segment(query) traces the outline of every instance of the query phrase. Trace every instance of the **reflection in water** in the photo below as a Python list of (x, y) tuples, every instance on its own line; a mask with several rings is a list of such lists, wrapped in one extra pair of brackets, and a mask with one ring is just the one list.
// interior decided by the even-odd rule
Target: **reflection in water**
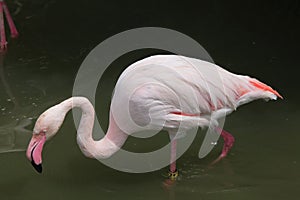
[(13, 123), (9, 124), (0, 127), (0, 153), (10, 152), (21, 151), (25, 151), (27, 145), (29, 140), (31, 131), (27, 130), (26, 127), (30, 125), (33, 122), (29, 119), (24, 119), (20, 121), (11, 122)]
[[(0, 153), (8, 152), (21, 151), (25, 150), (30, 136), (31, 131), (27, 130), (26, 127), (30, 125), (32, 123), (30, 118), (26, 118), (22, 119), (16, 118), (9, 123), (4, 125), (0, 127)], [(9, 98), (8, 97), (9, 102), (13, 103), (13, 109), (8, 113), (13, 113), (18, 111), (20, 108), (19, 104), (9, 85), (7, 80), (6, 80), (4, 68), (4, 54), (0, 54), (0, 78), (3, 85), (4, 90), (8, 96)], [(1, 106), (1, 110), (5, 112), (6, 108)]]
[(162, 186), (165, 192), (167, 193), (168, 197), (169, 200), (174, 200), (175, 198), (175, 194), (176, 184), (177, 180), (172, 180), (168, 178), (164, 180), (162, 184)]
[(237, 194), (241, 192), (250, 191), (254, 188), (252, 186), (240, 184), (240, 180), (237, 180), (238, 175), (234, 173), (234, 168), (229, 160), (224, 159), (217, 165), (199, 164), (191, 162), (188, 160), (184, 160), (183, 168), (179, 170), (180, 174), (179, 178), (176, 180), (165, 179), (162, 183), (162, 187), (165, 192), (170, 200), (181, 199), (180, 194), (184, 193), (189, 194), (193, 194), (197, 193), (197, 199), (205, 199), (214, 195), (218, 195)]
[(14, 109), (17, 109), (19, 107), (19, 103), (18, 102), (15, 98), (15, 96), (14, 96), (12, 91), (7, 81), (5, 76), (4, 65), (4, 53), (2, 53), (4, 52), (0, 53), (0, 78), (3, 85), (5, 91), (9, 97), (10, 101), (14, 104)]

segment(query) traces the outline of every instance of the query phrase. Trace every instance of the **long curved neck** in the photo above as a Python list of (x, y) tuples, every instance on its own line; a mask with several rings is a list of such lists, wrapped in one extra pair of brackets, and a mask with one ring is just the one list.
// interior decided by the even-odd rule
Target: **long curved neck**
[(81, 150), (85, 156), (98, 159), (104, 158), (108, 158), (122, 147), (128, 136), (128, 135), (119, 129), (116, 124), (112, 116), (110, 115), (109, 127), (105, 137), (98, 141), (95, 141), (92, 137), (94, 122), (95, 112), (93, 106), (87, 98), (83, 97), (71, 97), (60, 104), (62, 107), (64, 112), (66, 113), (70, 110), (75, 107), (81, 108), (82, 114), (79, 126), (77, 130), (77, 142)]

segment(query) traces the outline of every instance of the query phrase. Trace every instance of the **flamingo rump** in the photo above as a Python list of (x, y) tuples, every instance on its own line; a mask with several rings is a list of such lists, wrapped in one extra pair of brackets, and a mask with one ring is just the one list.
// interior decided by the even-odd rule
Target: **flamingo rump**
[(72, 97), (46, 110), (37, 120), (33, 131), (33, 135), (26, 153), (27, 157), (37, 171), (42, 173), (42, 152), (44, 143), (57, 133), (64, 120), (65, 116), (73, 107), (81, 107), (82, 115), (79, 127), (77, 131), (77, 143), (85, 156), (98, 159), (110, 157), (122, 147), (129, 135), (139, 131), (148, 130), (167, 130), (171, 141), (171, 150), (169, 174), (170, 179), (176, 178), (178, 174), (176, 167), (176, 135), (179, 129), (184, 132), (194, 127), (208, 127), (212, 119), (215, 123), (215, 128), (220, 134), (224, 141), (222, 152), (216, 161), (225, 158), (234, 143), (234, 137), (229, 133), (218, 126), (217, 120), (235, 110), (241, 105), (257, 99), (270, 99), (275, 100), (283, 97), (276, 91), (256, 79), (246, 76), (233, 74), (212, 63), (192, 58), (176, 55), (155, 55), (131, 64), (121, 75), (116, 84), (114, 94), (111, 101), (109, 126), (106, 134), (99, 142), (92, 139), (95, 112), (93, 106), (86, 97)]

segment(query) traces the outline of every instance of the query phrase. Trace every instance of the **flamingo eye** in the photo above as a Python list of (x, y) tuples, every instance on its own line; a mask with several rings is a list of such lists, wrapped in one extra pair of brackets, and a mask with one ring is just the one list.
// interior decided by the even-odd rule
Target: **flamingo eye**
[(44, 130), (40, 130), (37, 134), (39, 135), (42, 134), (42, 135), (46, 134), (47, 130), (46, 129), (42, 129)]

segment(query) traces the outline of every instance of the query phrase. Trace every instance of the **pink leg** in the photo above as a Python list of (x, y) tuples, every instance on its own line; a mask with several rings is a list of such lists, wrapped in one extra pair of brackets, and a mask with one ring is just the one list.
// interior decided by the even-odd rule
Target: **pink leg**
[(4, 22), (3, 9), (3, 1), (0, 1), (0, 39), (1, 37), (0, 45), (0, 49), (2, 50), (6, 49), (7, 45), (6, 37), (5, 32)]
[(218, 129), (216, 130), (221, 132), (221, 135), (224, 141), (224, 143), (221, 155), (214, 161), (211, 163), (213, 164), (217, 163), (219, 161), (225, 157), (226, 157), (229, 151), (232, 147), (234, 143), (235, 140), (233, 136), (228, 132), (220, 128), (216, 128)]
[(170, 172), (172, 173), (177, 171), (176, 166), (176, 148), (177, 144), (176, 139), (173, 139), (171, 142), (171, 153), (170, 168)]
[(169, 133), (170, 138), (171, 142), (171, 149), (170, 162), (170, 166), (168, 176), (171, 180), (176, 180), (176, 179), (178, 176), (178, 172), (176, 168), (176, 152), (177, 142), (175, 138), (174, 139), (175, 134), (173, 133)]
[(14, 23), (9, 11), (7, 6), (5, 2), (3, 0), (3, 9), (8, 23), (10, 28), (11, 33), (11, 37), (14, 38), (18, 37), (18, 35), (19, 35)]

